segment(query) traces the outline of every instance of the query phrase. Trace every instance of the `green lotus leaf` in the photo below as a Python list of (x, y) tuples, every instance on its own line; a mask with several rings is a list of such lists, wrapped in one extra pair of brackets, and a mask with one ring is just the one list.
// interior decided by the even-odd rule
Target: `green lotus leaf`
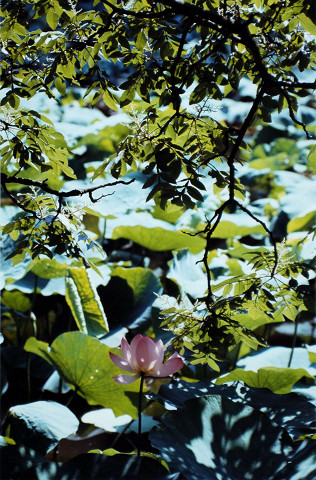
[(314, 377), (306, 370), (302, 368), (294, 369), (269, 366), (267, 367), (260, 368), (257, 373), (252, 371), (246, 371), (242, 369), (236, 369), (227, 375), (216, 380), (216, 384), (221, 385), (228, 382), (235, 381), (242, 381), (250, 387), (262, 388), (266, 388), (277, 394), (281, 394), (290, 393), (294, 384), (303, 378), (307, 378), (311, 383), (315, 382)]
[(126, 238), (150, 250), (157, 251), (162, 251), (177, 250), (187, 248), (191, 253), (195, 254), (201, 252), (205, 246), (205, 240), (199, 236), (191, 236), (181, 231), (176, 231), (166, 230), (160, 227), (149, 228), (139, 225), (135, 226), (121, 226), (117, 227), (113, 230), (112, 239)]
[(107, 319), (100, 301), (99, 296), (86, 268), (82, 267), (83, 268), (69, 268), (66, 279), (66, 293), (65, 298), (71, 310), (79, 330), (91, 336), (100, 337), (109, 331)]
[(307, 231), (311, 228), (315, 226), (316, 222), (316, 211), (314, 210), (301, 217), (297, 217), (289, 221), (289, 222), (287, 226), (287, 232), (290, 233), (300, 231)]
[(5, 306), (14, 310), (24, 313), (30, 310), (31, 308), (31, 302), (29, 298), (21, 292), (19, 291), (10, 291), (4, 290), (1, 297), (1, 303)]
[(157, 278), (151, 270), (140, 267), (130, 268), (118, 267), (114, 269), (113, 268), (111, 276), (114, 277), (119, 277), (125, 280), (130, 288), (133, 290), (133, 294), (134, 302), (135, 307), (149, 300), (149, 298), (155, 299), (155, 296), (151, 293), (158, 290), (160, 286), (159, 282)]
[(101, 343), (98, 339), (92, 338), (81, 332), (67, 332), (56, 338), (49, 348), (47, 343), (37, 340), (33, 337), (29, 338), (24, 347), (26, 351), (39, 355), (53, 365), (61, 376), (73, 390), (86, 399), (87, 402), (92, 405), (100, 405), (106, 408), (112, 408), (115, 415), (129, 414), (133, 418), (137, 418), (137, 408), (134, 404), (133, 399), (137, 404), (139, 386), (137, 382), (127, 386), (118, 385), (112, 378), (122, 371), (116, 367), (110, 359), (109, 355), (110, 349), (106, 345)]
[(37, 402), (21, 405), (14, 406), (9, 410), (7, 422), (10, 427), (10, 436), (18, 443), (23, 443), (24, 445), (32, 448), (40, 453), (45, 454), (57, 445), (60, 440), (77, 431), (79, 425), (79, 421), (75, 415), (65, 406), (56, 402), (46, 401), (37, 401)]
[(33, 260), (32, 259), (29, 269), (36, 275), (41, 278), (48, 279), (53, 279), (62, 277), (66, 276), (68, 267), (67, 263), (61, 263), (55, 258), (51, 259), (47, 258), (37, 258)]
[(252, 225), (254, 226), (241, 225), (225, 220), (220, 222), (214, 232), (214, 238), (220, 238), (225, 239), (239, 237), (237, 236), (244, 237), (253, 234), (264, 234), (265, 232), (264, 228), (260, 224)]

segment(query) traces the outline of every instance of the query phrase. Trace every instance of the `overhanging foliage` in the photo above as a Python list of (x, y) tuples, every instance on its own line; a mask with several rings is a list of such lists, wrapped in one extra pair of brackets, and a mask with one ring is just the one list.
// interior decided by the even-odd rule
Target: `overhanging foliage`
[[(293, 350), (298, 336), (302, 345), (313, 342), (313, 333), (300, 333), (300, 328), (314, 319), (315, 255), (312, 242), (315, 234), (315, 126), (313, 103), (315, 61), (313, 7), (309, 0), (197, 0), (193, 2), (176, 0), (148, 1), (4, 0), (1, 5), (1, 115), (2, 257), (1, 261), (4, 349), (4, 391), (11, 400), (16, 369), (26, 369), (26, 392), (19, 411), (31, 400), (31, 382), (41, 380), (41, 388), (54, 367), (60, 377), (51, 378), (48, 389), (63, 403), (64, 380), (80, 396), (80, 401), (136, 416), (135, 390), (125, 392), (113, 384), (107, 349), (118, 346), (122, 336), (139, 333), (162, 338), (182, 355), (187, 365), (181, 374), (188, 380), (221, 377), (217, 382), (243, 381), (252, 387), (267, 387), (281, 395), (296, 387), (298, 381), (312, 380), (316, 372), (301, 365), (291, 368), (292, 354), (282, 369), (264, 365), (258, 372), (236, 368), (239, 358), (277, 341), (277, 323), (289, 329)], [(311, 476), (309, 446), (291, 450), (292, 468), (281, 455), (275, 459), (278, 475), (295, 476), (305, 463)], [(207, 386), (207, 399), (195, 399), (181, 408), (190, 411), (198, 405), (197, 423), (213, 416), (214, 399)], [(156, 478), (176, 478), (187, 473), (170, 454), (171, 472), (158, 473)], [(151, 437), (165, 457), (168, 450), (162, 427)], [(281, 439), (282, 421), (278, 431), (263, 419), (265, 438), (274, 431), (276, 443)], [(51, 470), (51, 476), (72, 475), (78, 466), (69, 462), (69, 468)], [(198, 454), (193, 446), (192, 467), (198, 478), (204, 478), (203, 467), (193, 461)], [(148, 414), (159, 417), (167, 405), (162, 398)], [(240, 411), (228, 402), (217, 399), (218, 410)], [(179, 410), (165, 420), (173, 432), (175, 419), (184, 415)], [(47, 360), (35, 374), (31, 367), (41, 357)], [(9, 427), (4, 431), (6, 450), (11, 442)], [(102, 460), (112, 472), (119, 461)], [(113, 451), (112, 440), (98, 450)], [(215, 465), (212, 475), (216, 478), (223, 466)], [(133, 477), (139, 464), (130, 459)], [(256, 409), (249, 417), (262, 419)], [(243, 478), (250, 473), (243, 462)], [(30, 449), (25, 457), (38, 458)], [(155, 461), (143, 458), (142, 466)], [(313, 436), (302, 427), (301, 435)]]

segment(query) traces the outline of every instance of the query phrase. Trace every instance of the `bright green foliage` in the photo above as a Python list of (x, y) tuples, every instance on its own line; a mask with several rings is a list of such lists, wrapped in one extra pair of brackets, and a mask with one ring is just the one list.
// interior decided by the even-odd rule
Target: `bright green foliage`
[(9, 308), (16, 310), (16, 311), (24, 313), (29, 311), (31, 307), (31, 302), (28, 297), (25, 296), (22, 292), (16, 291), (12, 292), (8, 291), (4, 291), (2, 295), (1, 301), (3, 305)]
[(223, 300), (214, 301), (211, 305), (212, 314), (199, 310), (199, 303), (195, 304), (192, 308), (188, 308), (185, 304), (178, 306), (171, 306), (161, 312), (165, 318), (161, 325), (174, 333), (175, 337), (172, 342), (176, 350), (183, 351), (183, 345), (192, 352), (191, 364), (207, 364), (213, 369), (220, 371), (215, 361), (223, 361), (228, 351), (240, 342), (244, 342), (252, 348), (257, 349), (259, 345), (266, 345), (265, 339), (255, 334), (250, 328), (246, 328), (243, 323), (231, 317), (231, 310), (235, 308), (237, 309), (241, 303), (238, 297), (230, 297), (226, 302)]
[[(20, 0), (15, 3), (3, 1), (1, 7), (3, 57), (1, 67), (1, 85), (4, 91), (1, 101), (1, 154), (2, 188), (7, 199), (20, 209), (1, 230), (15, 242), (7, 256), (14, 266), (30, 257), (34, 260), (61, 254), (77, 261), (76, 267), (92, 268), (99, 273), (102, 264), (100, 242), (128, 240), (150, 251), (161, 252), (188, 249), (191, 254), (198, 254), (205, 280), (197, 306), (173, 306), (162, 326), (175, 334), (174, 347), (181, 350), (186, 344), (196, 362), (207, 363), (216, 370), (216, 361), (225, 358), (237, 343), (245, 342), (251, 349), (267, 343), (257, 332), (258, 327), (288, 319), (294, 322), (311, 307), (312, 290), (309, 284), (315, 262), (303, 259), (304, 237), (281, 243), (286, 234), (311, 231), (314, 220), (312, 211), (290, 220), (284, 231), (275, 236), (273, 222), (286, 190), (277, 175), (303, 170), (306, 180), (311, 177), (315, 151), (311, 141), (316, 128), (305, 109), (315, 86), (306, 76), (315, 66), (312, 5), (308, 0), (205, 1), (183, 2), (178, 0), (136, 1), (95, 0), (90, 10), (81, 9), (76, 1)], [(33, 105), (39, 93), (56, 106), (79, 105), (84, 115), (92, 108), (100, 109), (107, 117), (126, 114), (115, 128), (108, 123), (88, 133), (66, 132), (50, 112), (37, 112)], [(82, 284), (70, 275), (67, 280), (67, 299), (80, 330), (97, 336), (108, 327), (92, 286), (88, 291), (94, 317), (92, 322), (84, 290), (88, 276)], [(106, 195), (115, 194), (111, 187), (124, 188), (137, 180), (145, 192), (145, 200), (119, 211)], [(106, 220), (130, 213), (135, 213), (135, 222), (115, 226), (108, 238)], [(171, 228), (137, 223), (136, 216), (145, 210), (154, 218), (171, 223)], [(64, 276), (64, 267), (52, 263), (45, 275), (59, 277)], [(240, 99), (238, 115), (229, 115), (235, 99)], [(211, 263), (224, 257), (220, 275)], [(264, 205), (254, 203), (263, 196), (268, 200)], [(82, 159), (77, 151), (88, 146)], [(152, 284), (148, 273), (144, 284)], [(248, 174), (242, 173), (248, 161)]]
[(313, 211), (308, 213), (303, 217), (299, 217), (294, 219), (290, 221), (287, 227), (288, 232), (303, 231), (310, 229), (315, 226), (316, 222), (316, 211)]
[(257, 373), (250, 371), (245, 371), (241, 369), (237, 369), (225, 376), (217, 379), (216, 382), (219, 385), (232, 381), (242, 381), (251, 387), (262, 388), (267, 388), (277, 394), (285, 394), (291, 392), (293, 385), (299, 381), (305, 379), (311, 383), (315, 382), (314, 376), (309, 373), (303, 368), (296, 369), (275, 367), (269, 366), (271, 367), (264, 367), (259, 369)]
[[(314, 342), (312, 326), (315, 316), (315, 178), (316, 166), (314, 98), (315, 42), (314, 10), (311, 0), (93, 0), (1, 0), (0, 130), (2, 255), (0, 259), (2, 322), (0, 339), (3, 404), (11, 412), (4, 422), (0, 443), (4, 450), (0, 478), (148, 478), (160, 480), (179, 477), (190, 480), (213, 479), (311, 480), (315, 478), (315, 407), (303, 394), (312, 395), (314, 348), (294, 348)], [(164, 341), (167, 358), (176, 350), (183, 355), (184, 367), (172, 377), (152, 383), (139, 402), (139, 381), (123, 387), (112, 379), (122, 371), (109, 359), (124, 336), (129, 343), (137, 333)], [(134, 420), (148, 399), (142, 420), (160, 417), (159, 426), (136, 440), (135, 422), (124, 425), (112, 415), (129, 414)], [(104, 407), (103, 433), (79, 416), (94, 411), (96, 405)], [(279, 349), (266, 349), (270, 343), (294, 346), (281, 361)], [(35, 402), (37, 395), (44, 395), (42, 402)], [(299, 387), (300, 396), (290, 390)]]
[(173, 231), (165, 230), (159, 227), (151, 229), (142, 226), (128, 227), (121, 226), (116, 228), (113, 232), (112, 239), (122, 238), (126, 238), (153, 251), (162, 251), (175, 250), (187, 248), (193, 253), (198, 253), (202, 251), (205, 245), (205, 240), (199, 236), (192, 237), (186, 234), (182, 231), (177, 232)]
[[(229, 276), (223, 281), (212, 286), (212, 298), (209, 305), (209, 312), (205, 309), (204, 304), (198, 302), (193, 306), (173, 304), (161, 312), (164, 320), (162, 326), (172, 331), (176, 335), (172, 341), (174, 346), (178, 350), (185, 346), (194, 353), (192, 363), (208, 363), (211, 368), (219, 370), (213, 360), (224, 360), (228, 351), (234, 348), (236, 344), (243, 342), (251, 348), (257, 349), (259, 345), (267, 345), (266, 341), (254, 331), (260, 326), (285, 320), (295, 321), (299, 312), (308, 309), (308, 300), (303, 289), (298, 290), (295, 278), (301, 273), (308, 275), (303, 266), (298, 263), (292, 262), (287, 253), (281, 245), (278, 256), (279, 260), (275, 275), (271, 277), (271, 271), (274, 267), (275, 258), (271, 252), (267, 250), (247, 252), (249, 263), (255, 265), (256, 273), (245, 274), (236, 276)], [(285, 281), (290, 273), (292, 279), (289, 284)]]
[(135, 419), (137, 415), (137, 409), (133, 404), (129, 396), (133, 397), (133, 392), (138, 392), (138, 385), (130, 386), (126, 388), (114, 382), (112, 377), (117, 374), (119, 370), (110, 359), (109, 355), (110, 349), (98, 340), (90, 337), (80, 332), (68, 332), (56, 338), (50, 347), (44, 342), (39, 341), (32, 337), (26, 342), (25, 349), (42, 357), (56, 368), (63, 380), (65, 380), (71, 388), (86, 399), (88, 403), (95, 405), (99, 405), (112, 409), (115, 415), (129, 414)]

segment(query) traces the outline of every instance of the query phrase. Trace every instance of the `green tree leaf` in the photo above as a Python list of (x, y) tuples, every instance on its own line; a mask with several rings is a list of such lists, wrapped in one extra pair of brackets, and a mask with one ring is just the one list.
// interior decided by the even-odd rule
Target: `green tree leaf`
[(312, 35), (315, 35), (316, 24), (308, 17), (303, 13), (301, 13), (298, 17), (303, 28)]
[(147, 40), (145, 35), (143, 31), (140, 31), (137, 36), (135, 44), (138, 51), (142, 52), (146, 44)]
[(64, 96), (66, 95), (66, 85), (64, 81), (59, 77), (56, 77), (55, 82), (55, 86), (61, 95)]
[(52, 30), (55, 30), (58, 24), (59, 18), (58, 14), (53, 10), (55, 9), (50, 9), (47, 14), (46, 19), (48, 24)]
[(117, 111), (117, 105), (115, 97), (107, 90), (106, 89), (103, 93), (103, 99), (106, 105), (115, 111)]

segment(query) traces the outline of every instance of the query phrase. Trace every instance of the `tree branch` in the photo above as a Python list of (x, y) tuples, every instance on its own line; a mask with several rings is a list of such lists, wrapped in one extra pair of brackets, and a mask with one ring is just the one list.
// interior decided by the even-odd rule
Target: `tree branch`
[(229, 189), (229, 195), (230, 201), (234, 201), (234, 194), (235, 172), (234, 162), (238, 152), (247, 130), (250, 126), (252, 122), (257, 111), (261, 101), (264, 94), (264, 87), (261, 87), (257, 92), (256, 98), (255, 98), (251, 108), (239, 131), (237, 138), (233, 146), (230, 154), (227, 161), (230, 170)]
[[(208, 260), (208, 254), (211, 249), (211, 242), (212, 236), (218, 225), (221, 219), (224, 209), (230, 204), (230, 200), (225, 201), (215, 212), (211, 220), (208, 221), (204, 231), (206, 234), (206, 244), (202, 261), (205, 267), (207, 278), (207, 295), (205, 301), (207, 309), (211, 312), (212, 291), (211, 282), (211, 273)], [(214, 224), (211, 223), (215, 220)]]
[(277, 269), (278, 263), (278, 255), (276, 243), (272, 231), (268, 228), (264, 222), (257, 217), (251, 213), (249, 209), (245, 207), (240, 203), (238, 201), (234, 200), (234, 201), (237, 206), (254, 220), (258, 223), (261, 224), (264, 229), (268, 234), (272, 245), (274, 250), (274, 264), (273, 268), (271, 272), (271, 277), (272, 279), (275, 275)]
[(227, 18), (209, 10), (205, 10), (202, 8), (191, 3), (185, 2), (182, 0), (160, 0), (159, 3), (166, 6), (169, 6), (174, 13), (176, 13), (188, 16), (189, 18), (196, 17), (202, 20), (207, 20), (213, 23), (217, 30), (219, 26), (226, 29), (231, 31), (232, 22)]
[(35, 211), (29, 209), (23, 205), (23, 203), (18, 200), (7, 188), (6, 183), (4, 179), (5, 174), (1, 174), (1, 185), (7, 197), (11, 199), (13, 203), (23, 210), (24, 212), (32, 214), (32, 216), (39, 219), (36, 214)]
[(48, 193), (56, 196), (60, 199), (85, 195), (83, 194), (88, 194), (92, 202), (96, 202), (97, 200), (92, 198), (92, 193), (98, 190), (103, 188), (115, 186), (119, 184), (129, 185), (135, 181), (135, 178), (128, 181), (119, 180), (114, 182), (107, 183), (97, 186), (84, 189), (74, 189), (66, 192), (55, 190), (46, 185), (47, 179), (41, 182), (7, 175), (2, 173), (1, 178), (2, 185), (9, 183), (16, 183), (21, 185), (37, 187)]
[(282, 87), (292, 88), (305, 89), (316, 89), (316, 81), (312, 83), (310, 82), (291, 82), (281, 81), (277, 81), (276, 84)]
[[(223, 16), (211, 11), (202, 8), (182, 0), (160, 0), (159, 3), (170, 7), (176, 13), (188, 16), (190, 18), (195, 17), (194, 22), (203, 24), (206, 20), (213, 23), (208, 26), (214, 30), (229, 36), (234, 40), (244, 45), (251, 53), (258, 71), (263, 79), (267, 84), (272, 83), (272, 86), (276, 86), (292, 88), (312, 89), (316, 89), (316, 83), (297, 82), (293, 83), (284, 81), (279, 81), (269, 74), (263, 62), (259, 47), (253, 38), (249, 30), (248, 25), (249, 22), (241, 22), (239, 18), (234, 19)], [(239, 38), (233, 36), (233, 34), (238, 35)]]

